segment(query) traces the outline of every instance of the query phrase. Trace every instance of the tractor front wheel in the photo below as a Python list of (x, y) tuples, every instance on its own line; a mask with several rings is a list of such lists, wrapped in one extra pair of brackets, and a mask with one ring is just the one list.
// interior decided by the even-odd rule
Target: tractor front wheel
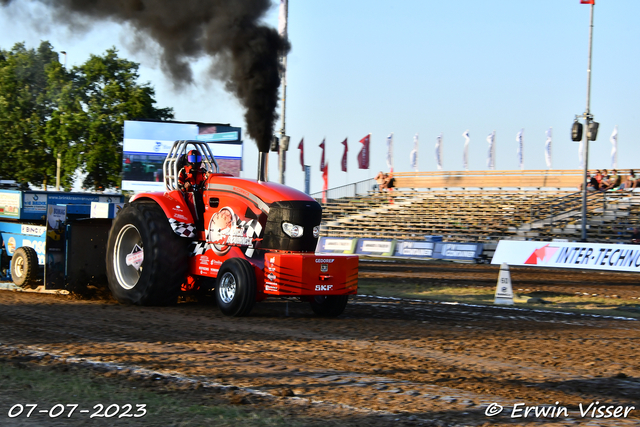
[(218, 274), (215, 292), (217, 304), (223, 314), (236, 317), (247, 316), (252, 309), (256, 301), (256, 280), (253, 266), (245, 260), (240, 258), (231, 258), (224, 262), (221, 267)]

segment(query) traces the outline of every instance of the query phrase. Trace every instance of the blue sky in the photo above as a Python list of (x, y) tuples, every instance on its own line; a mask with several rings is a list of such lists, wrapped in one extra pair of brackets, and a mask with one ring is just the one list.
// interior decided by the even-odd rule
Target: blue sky
[[(470, 130), (470, 170), (486, 170), (487, 135), (496, 130), (496, 169), (518, 169), (516, 133), (524, 127), (524, 169), (545, 169), (544, 153), (545, 131), (553, 127), (553, 169), (579, 169), (578, 145), (570, 140), (570, 127), (575, 114), (584, 113), (586, 102), (589, 7), (576, 0), (501, 1), (413, 1), (326, 0), (322, 2), (289, 0), (289, 37), (293, 47), (288, 58), (287, 133), (291, 136), (286, 183), (302, 190), (304, 181), (296, 146), (304, 136), (306, 163), (312, 166), (312, 192), (321, 189), (319, 144), (326, 138), (330, 188), (369, 178), (386, 168), (385, 136), (394, 132), (395, 171), (410, 171), (409, 156), (415, 133), (419, 134), (419, 171), (436, 171), (434, 149), (437, 135), (443, 134), (443, 170), (462, 170), (463, 131)], [(48, 20), (45, 6), (25, 0), (20, 10), (15, 3), (0, 10), (0, 47), (8, 49), (22, 40), (33, 48), (42, 40), (49, 40), (57, 50), (68, 52), (67, 65), (83, 63), (91, 53), (100, 54), (115, 45), (122, 56), (141, 63), (141, 80), (150, 82), (156, 89), (158, 105), (174, 107), (177, 120), (227, 123), (245, 128), (242, 109), (236, 100), (224, 91), (222, 83), (205, 78), (206, 58), (194, 64), (198, 85), (177, 91), (160, 71), (154, 55), (129, 49), (127, 28), (113, 23), (96, 24), (79, 34)], [(640, 2), (629, 0), (598, 0), (595, 10), (591, 111), (600, 125), (598, 140), (590, 144), (590, 168), (611, 168), (609, 138), (616, 124), (619, 128), (618, 168), (640, 167), (636, 153), (640, 118), (640, 86), (637, 71), (640, 67), (640, 28), (637, 24)], [(359, 139), (372, 133), (371, 170), (357, 170), (356, 156), (360, 148)], [(244, 176), (256, 178), (257, 150), (245, 134)], [(349, 142), (348, 173), (339, 171), (343, 139)], [(276, 28), (278, 12), (276, 2), (264, 21)], [(271, 153), (270, 180), (277, 180), (277, 154)]]

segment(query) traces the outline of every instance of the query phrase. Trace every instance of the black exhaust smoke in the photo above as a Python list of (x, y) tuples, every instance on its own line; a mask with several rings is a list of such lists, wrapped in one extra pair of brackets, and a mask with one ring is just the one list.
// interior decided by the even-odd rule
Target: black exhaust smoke
[[(146, 50), (153, 53), (159, 48), (162, 70), (174, 80), (176, 86), (193, 83), (193, 75), (189, 62), (207, 56), (214, 60), (210, 72), (211, 76), (226, 82), (226, 89), (236, 95), (246, 110), (245, 117), (248, 135), (256, 141), (260, 152), (268, 152), (273, 133), (273, 127), (277, 118), (278, 88), (280, 84), (280, 66), (279, 57), (287, 53), (290, 47), (288, 42), (279, 36), (276, 30), (260, 24), (259, 21), (272, 4), (268, 0), (38, 0), (52, 9), (55, 21), (67, 24), (70, 28), (87, 27), (87, 20), (107, 20), (130, 25), (133, 32), (132, 48), (139, 50)], [(0, 4), (24, 3), (28, 0), (0, 0)]]

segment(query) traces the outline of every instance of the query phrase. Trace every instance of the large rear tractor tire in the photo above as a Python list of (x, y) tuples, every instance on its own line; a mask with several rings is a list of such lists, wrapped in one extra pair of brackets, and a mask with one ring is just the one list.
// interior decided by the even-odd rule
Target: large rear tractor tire
[(223, 263), (218, 273), (215, 291), (216, 299), (218, 306), (224, 315), (237, 317), (249, 315), (256, 301), (256, 289), (257, 285), (253, 266), (246, 260), (239, 258), (231, 258)]
[(31, 288), (36, 286), (36, 284), (38, 273), (38, 257), (36, 251), (30, 247), (21, 247), (16, 249), (11, 260), (11, 276), (14, 284), (22, 288)]
[(310, 303), (312, 309), (316, 315), (324, 317), (336, 317), (342, 314), (348, 302), (348, 295), (330, 295), (328, 296), (316, 296), (311, 299)]
[(107, 249), (107, 276), (112, 294), (120, 303), (142, 305), (166, 305), (175, 303), (188, 269), (188, 254), (187, 247), (191, 240), (178, 237), (173, 231), (166, 216), (160, 206), (153, 202), (134, 202), (125, 206), (115, 218), (109, 234)]

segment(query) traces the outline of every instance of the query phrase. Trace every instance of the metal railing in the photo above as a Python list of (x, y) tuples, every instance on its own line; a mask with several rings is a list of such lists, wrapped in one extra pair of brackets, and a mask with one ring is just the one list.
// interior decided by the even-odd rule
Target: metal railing
[[(373, 187), (376, 183), (374, 178), (369, 179), (342, 186), (326, 190), (326, 197), (328, 201), (338, 199), (350, 197), (355, 197), (361, 195), (365, 195), (372, 191)], [(320, 201), (322, 200), (324, 191), (313, 193), (310, 196)]]

